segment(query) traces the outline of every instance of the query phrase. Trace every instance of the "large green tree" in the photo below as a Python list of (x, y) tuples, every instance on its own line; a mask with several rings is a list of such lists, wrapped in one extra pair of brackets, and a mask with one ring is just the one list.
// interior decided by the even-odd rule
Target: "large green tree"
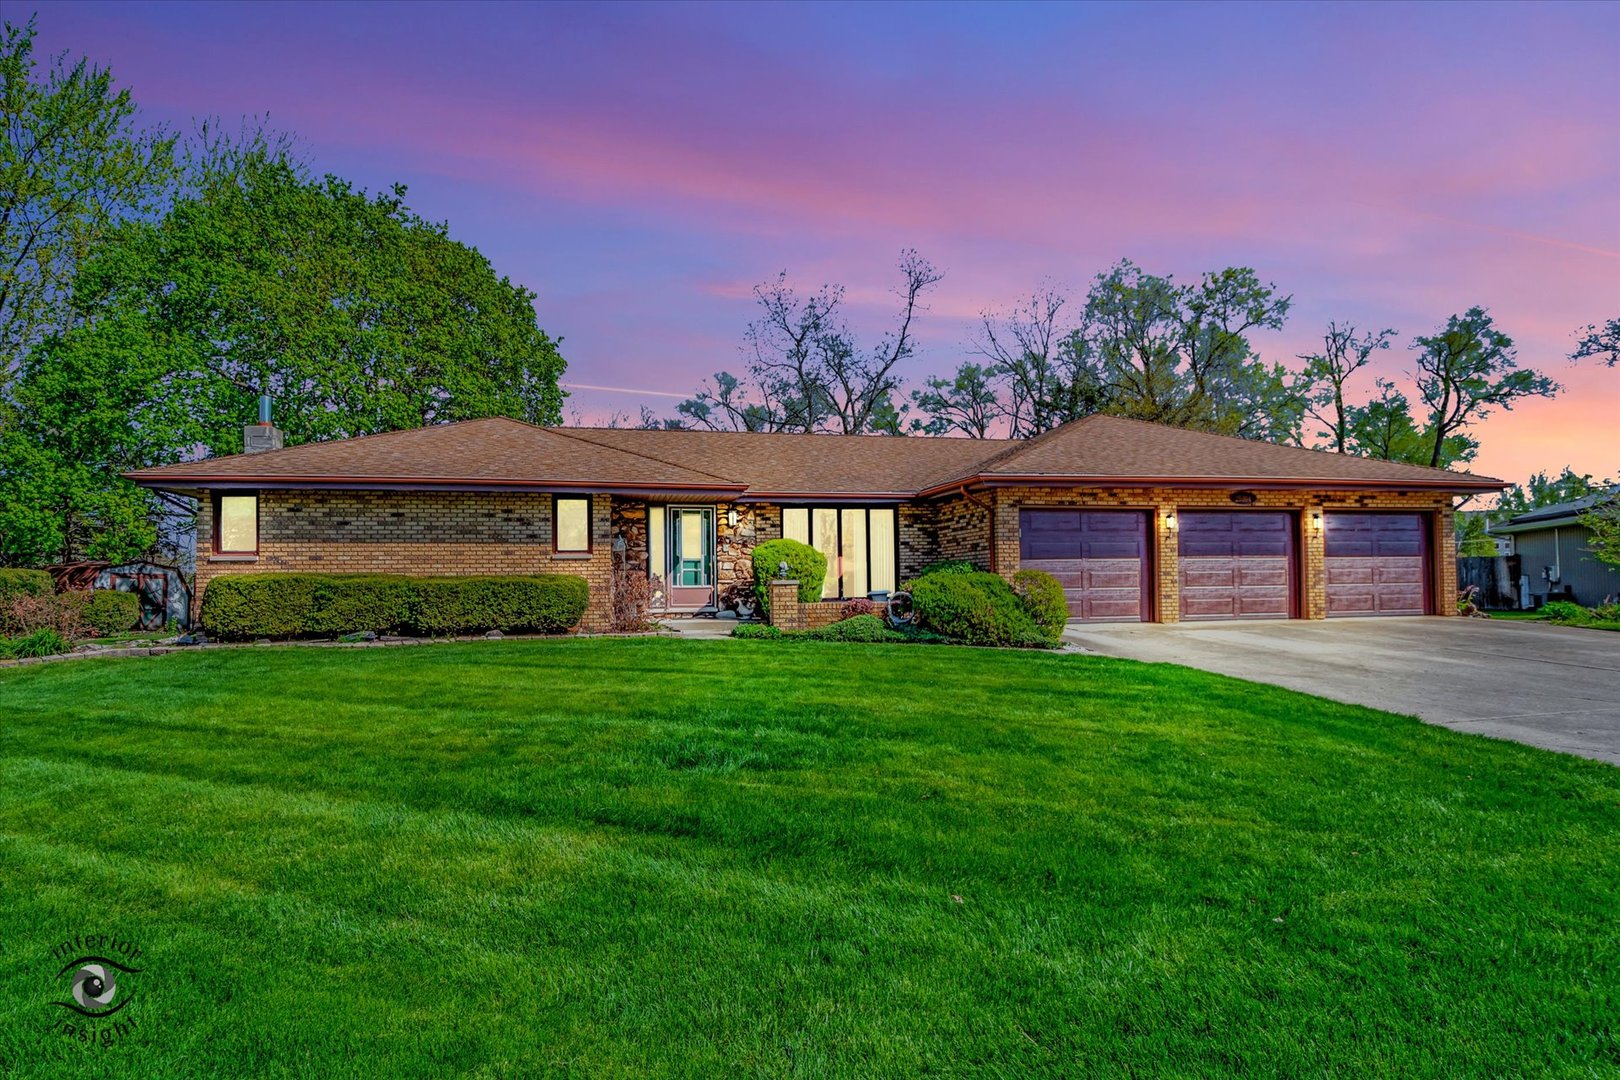
[(176, 174), (173, 137), (160, 130), (140, 127), (137, 107), (127, 89), (115, 89), (109, 70), (57, 55), (41, 69), (34, 55), (35, 21), (0, 24), (0, 265), (0, 391), (14, 376), (25, 354), (47, 334), (68, 329), (75, 314), (68, 298), (70, 281), (98, 241), (121, 222), (152, 212), (161, 205)]
[(1442, 467), (1448, 440), (1465, 433), (1473, 423), (1486, 417), (1497, 408), (1511, 410), (1517, 400), (1532, 396), (1553, 397), (1561, 387), (1551, 378), (1518, 365), (1513, 340), (1495, 327), (1487, 311), (1475, 306), (1461, 315), (1453, 315), (1436, 334), (1415, 338), (1412, 348), (1416, 351), (1416, 387), (1429, 417), (1425, 433), (1429, 443), (1431, 466)]
[(1281, 328), (1292, 302), (1248, 268), (1233, 267), (1204, 275), (1196, 284), (1178, 285), (1171, 278), (1148, 274), (1126, 259), (1096, 279), (1088, 295), (1082, 332), (1092, 349), (1104, 400), (1102, 411), (1171, 425), (1276, 441), (1296, 441), (1305, 406), (1282, 366), (1264, 363), (1257, 355), (1249, 338), (1254, 331)]
[(536, 321), (532, 293), (498, 276), (484, 256), (407, 210), (402, 187), (373, 197), (334, 177), (312, 178), (274, 148), (255, 141), (232, 152), (210, 154), (188, 179), (188, 191), (159, 219), (124, 222), (107, 234), (83, 263), (73, 284), (74, 323), (27, 354), (14, 387), (18, 418), (0, 437), (0, 554), (12, 562), (136, 554), (152, 534), (132, 521), (153, 504), (116, 475), (129, 467), (239, 451), (256, 394), (271, 394), (289, 443), (361, 435), (494, 414), (547, 424), (561, 420), (563, 357)]

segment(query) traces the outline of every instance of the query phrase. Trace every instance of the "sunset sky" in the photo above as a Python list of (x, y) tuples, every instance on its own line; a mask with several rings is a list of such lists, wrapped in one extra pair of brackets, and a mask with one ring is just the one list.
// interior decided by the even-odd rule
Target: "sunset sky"
[[(1286, 361), (1315, 344), (1329, 319), (1400, 330), (1400, 343), (1378, 362), (1390, 377), (1410, 370), (1409, 339), (1478, 303), (1518, 342), (1520, 359), (1566, 384), (1559, 399), (1526, 403), (1479, 426), (1476, 471), (1518, 481), (1538, 468), (1620, 475), (1620, 369), (1569, 365), (1576, 330), (1620, 311), (1620, 5), (904, 5), (94, 4), (40, 3), (41, 52), (70, 51), (110, 65), (152, 119), (188, 127), (192, 117), (257, 115), (298, 136), (311, 165), (374, 188), (402, 180), (413, 204), (537, 293), (541, 325), (563, 339), (574, 412), (586, 423), (647, 404), (665, 414), (711, 371), (742, 368), (738, 346), (754, 311), (750, 287), (784, 269), (805, 289), (830, 281), (848, 285), (852, 323), (874, 339), (889, 319), (897, 253), (913, 246), (944, 269), (909, 374), (946, 373), (967, 355), (980, 311), (1006, 307), (1046, 280), (1078, 292), (1119, 257), (1180, 279), (1227, 265), (1250, 265), (1296, 300), (1286, 330), (1256, 339), (1264, 357)], [(27, 18), (27, 0), (15, 0), (6, 17)]]

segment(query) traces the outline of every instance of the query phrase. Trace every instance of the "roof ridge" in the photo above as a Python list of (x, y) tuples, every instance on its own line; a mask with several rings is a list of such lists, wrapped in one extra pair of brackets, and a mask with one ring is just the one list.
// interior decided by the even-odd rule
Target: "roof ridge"
[(582, 430), (625, 430), (623, 429), (568, 429), (559, 426), (540, 429), (598, 447), (603, 448), (683, 470), (697, 476), (703, 476), (748, 488), (748, 483), (732, 476), (727, 476), (696, 469), (689, 465), (633, 450), (626, 449), (611, 443), (589, 438), (577, 433)]
[(516, 418), (497, 415), (485, 417), (477, 417), (370, 433), (363, 435), (314, 440), (269, 450), (212, 456), (145, 467), (130, 471), (138, 473), (156, 469), (163, 469), (249, 456), (261, 460), (314, 446), (342, 443), (347, 444), (370, 440), (491, 421), (505, 421), (541, 430), (545, 429)]
[(969, 471), (947, 481), (936, 482), (923, 489), (945, 486), (959, 479), (965, 481), (985, 472), (994, 466), (1002, 464), (1023, 454), (1057, 434), (1073, 426), (1082, 424), (1100, 414), (1093, 413), (1083, 417), (1079, 417), (1027, 438), (1008, 440), (1013, 443), (976, 462)]
[(1168, 429), (1253, 445), (1258, 444), (1315, 454), (1326, 454), (1332, 456), (1371, 461), (1407, 469), (1415, 469), (1447, 476), (1463, 476), (1481, 479), (1494, 479), (1477, 474), (1365, 456), (1271, 441), (1263, 439), (1250, 439), (1242, 436), (1216, 432), (1099, 412), (1081, 419), (1104, 418), (1114, 421), (1121, 421), (1159, 429)]

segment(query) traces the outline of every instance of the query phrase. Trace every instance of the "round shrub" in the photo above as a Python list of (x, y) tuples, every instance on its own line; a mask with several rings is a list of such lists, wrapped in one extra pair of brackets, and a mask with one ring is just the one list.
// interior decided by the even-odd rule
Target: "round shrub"
[(788, 563), (790, 576), (799, 582), (798, 597), (802, 603), (820, 600), (828, 563), (824, 555), (808, 545), (789, 539), (765, 541), (754, 548), (751, 556), (755, 579), (755, 593), (762, 611), (769, 612), (769, 582), (777, 577), (779, 563)]
[(978, 571), (972, 562), (965, 560), (943, 560), (927, 564), (918, 573), (918, 578), (943, 573), (973, 573)]
[(1069, 617), (1068, 603), (1062, 586), (1053, 575), (1038, 570), (1024, 569), (1013, 573), (1012, 587), (1027, 613), (1053, 642), (1060, 639)]
[(1044, 647), (1050, 644), (1048, 637), (1032, 618), (1007, 582), (998, 575), (981, 572), (933, 573), (912, 583), (910, 588), (919, 626), (966, 644), (996, 646)]
[(140, 599), (133, 593), (104, 589), (90, 591), (84, 603), (83, 617), (85, 623), (101, 636), (120, 633), (134, 629), (140, 617)]

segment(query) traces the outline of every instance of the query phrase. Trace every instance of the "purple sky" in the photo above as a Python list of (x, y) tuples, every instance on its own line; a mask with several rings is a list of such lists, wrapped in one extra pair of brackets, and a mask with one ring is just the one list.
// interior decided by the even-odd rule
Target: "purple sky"
[[(1379, 365), (1392, 377), (1410, 368), (1408, 341), (1474, 303), (1488, 307), (1529, 363), (1567, 384), (1564, 396), (1497, 415), (1481, 427), (1476, 470), (1518, 480), (1537, 468), (1620, 474), (1620, 369), (1568, 365), (1575, 329), (1620, 311), (1620, 5), (851, 5), (39, 4), (42, 52), (68, 50), (109, 64), (153, 118), (187, 126), (192, 117), (260, 115), (298, 135), (313, 165), (373, 188), (405, 181), (412, 205), (538, 293), (541, 325), (565, 339), (571, 414), (588, 423), (647, 404), (664, 413), (711, 371), (742, 368), (737, 349), (754, 311), (750, 287), (784, 269), (806, 290), (829, 280), (848, 285), (851, 322), (875, 337), (887, 321), (897, 253), (912, 246), (944, 268), (910, 373), (947, 372), (966, 355), (980, 311), (1006, 307), (1044, 280), (1079, 291), (1120, 256), (1182, 279), (1225, 265), (1249, 265), (1296, 298), (1287, 329), (1257, 339), (1265, 356), (1286, 361), (1314, 345), (1329, 318), (1402, 332)], [(6, 17), (27, 18), (27, 0), (16, 0)]]

